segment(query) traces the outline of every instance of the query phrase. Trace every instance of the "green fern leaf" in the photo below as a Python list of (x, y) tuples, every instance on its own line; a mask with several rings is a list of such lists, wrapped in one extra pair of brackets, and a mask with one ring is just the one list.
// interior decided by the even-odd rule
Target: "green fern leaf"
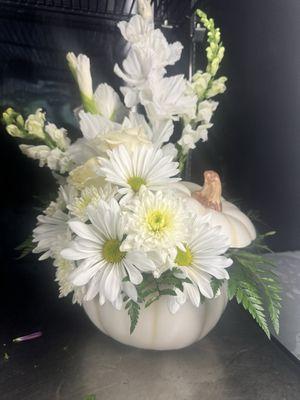
[(135, 329), (136, 326), (139, 318), (139, 314), (140, 308), (139, 304), (133, 301), (134, 300), (129, 300), (126, 304), (125, 309), (129, 310), (128, 311), (128, 314), (130, 318), (131, 323), (130, 328), (130, 334), (132, 334)]
[(33, 242), (33, 237), (31, 236), (30, 235), (27, 239), (18, 246), (15, 249), (15, 250), (20, 251), (20, 254), (17, 258), (17, 260), (21, 259), (30, 254), (35, 247), (36, 246)]

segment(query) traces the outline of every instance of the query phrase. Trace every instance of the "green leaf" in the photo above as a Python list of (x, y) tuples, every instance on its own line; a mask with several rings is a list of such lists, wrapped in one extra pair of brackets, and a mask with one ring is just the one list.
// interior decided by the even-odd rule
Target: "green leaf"
[(130, 334), (132, 334), (137, 324), (139, 316), (140, 308), (139, 304), (133, 301), (134, 300), (129, 300), (126, 304), (125, 309), (129, 310), (128, 311), (128, 314), (130, 318), (131, 323), (130, 328)]
[(160, 296), (166, 295), (171, 296), (176, 296), (176, 292), (172, 289), (168, 289), (169, 288), (165, 289), (161, 289), (159, 292)]
[(265, 333), (269, 339), (270, 337), (270, 333), (266, 319), (263, 305), (263, 301), (261, 296), (256, 286), (249, 282), (245, 282), (241, 281), (237, 290), (236, 295), (237, 302), (242, 304), (244, 308), (248, 311)]
[(212, 277), (210, 282), (213, 292), (213, 293), (215, 297), (218, 291), (222, 286), (224, 282), (224, 279), (221, 280), (214, 277)]
[(96, 395), (92, 394), (86, 396), (85, 395), (84, 400), (96, 400)]
[(242, 250), (231, 250), (230, 255), (234, 263), (229, 271), (230, 277), (228, 284), (228, 294), (230, 301), (234, 296), (253, 317), (269, 338), (270, 334), (267, 322), (268, 318), (277, 334), (279, 333), (279, 322), (281, 303), (281, 289), (278, 277), (274, 271), (276, 265), (263, 254), (259, 254), (269, 248), (262, 243), (265, 237), (273, 235), (275, 232), (270, 232), (264, 235), (259, 235), (255, 241), (247, 248)]
[(33, 243), (33, 237), (30, 235), (27, 239), (14, 249), (20, 252), (22, 253), (17, 257), (17, 260), (21, 259), (30, 254), (35, 247), (35, 243)]

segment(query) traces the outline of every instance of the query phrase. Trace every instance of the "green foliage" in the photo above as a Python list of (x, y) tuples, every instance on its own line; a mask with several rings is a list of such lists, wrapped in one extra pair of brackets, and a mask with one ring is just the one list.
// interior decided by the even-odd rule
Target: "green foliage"
[(35, 246), (35, 245), (33, 242), (33, 237), (30, 235), (27, 239), (14, 249), (20, 252), (20, 256), (17, 257), (18, 260), (23, 258), (29, 254), (31, 253)]
[(92, 394), (85, 396), (84, 400), (96, 400), (96, 395)]
[(152, 274), (143, 274), (143, 280), (141, 284), (136, 287), (138, 295), (137, 303), (130, 299), (125, 295), (124, 300), (126, 303), (125, 308), (128, 312), (131, 322), (130, 333), (132, 334), (135, 328), (138, 321), (141, 304), (146, 308), (147, 308), (155, 302), (162, 296), (176, 296), (175, 287), (183, 291), (183, 283), (186, 282), (191, 283), (190, 279), (180, 279), (173, 274), (180, 271), (174, 267), (173, 271), (169, 270), (165, 272), (158, 278), (154, 278)]
[(218, 279), (214, 277), (212, 277), (211, 280), (211, 287), (213, 291), (214, 296), (216, 296), (216, 295), (218, 291), (222, 286), (224, 283), (224, 279)]
[(230, 301), (234, 296), (238, 303), (242, 305), (249, 312), (270, 339), (270, 330), (268, 324), (268, 319), (273, 326), (276, 333), (279, 334), (279, 320), (281, 304), (281, 289), (278, 277), (274, 271), (276, 266), (263, 253), (270, 251), (267, 245), (263, 244), (266, 237), (275, 234), (272, 232), (260, 236), (246, 249), (231, 250), (228, 255), (233, 259), (233, 265), (229, 270), (230, 278), (228, 285), (228, 292)]
[(131, 323), (130, 330), (130, 334), (132, 334), (137, 324), (139, 317), (140, 305), (132, 300), (128, 300), (125, 306), (125, 309), (127, 309), (128, 314), (130, 318)]

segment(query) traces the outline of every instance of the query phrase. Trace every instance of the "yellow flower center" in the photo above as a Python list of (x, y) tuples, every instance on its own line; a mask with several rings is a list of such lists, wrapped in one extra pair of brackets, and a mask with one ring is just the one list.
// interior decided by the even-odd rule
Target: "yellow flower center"
[(108, 239), (104, 244), (102, 250), (102, 255), (105, 260), (110, 263), (119, 263), (125, 257), (126, 253), (121, 251), (120, 250), (120, 246), (121, 242), (119, 240), (115, 239)]
[(146, 184), (146, 182), (143, 178), (136, 176), (132, 176), (134, 177), (130, 177), (127, 182), (131, 187), (134, 192), (138, 192), (141, 186)]
[(150, 212), (147, 216), (147, 223), (150, 230), (156, 233), (162, 232), (164, 230), (170, 225), (170, 216), (167, 212), (159, 211), (161, 210), (157, 210)]
[(180, 249), (177, 246), (177, 255), (175, 261), (175, 263), (179, 266), (183, 267), (184, 266), (189, 266), (192, 264), (193, 258), (190, 248), (187, 246), (186, 245), (186, 250), (184, 251)]

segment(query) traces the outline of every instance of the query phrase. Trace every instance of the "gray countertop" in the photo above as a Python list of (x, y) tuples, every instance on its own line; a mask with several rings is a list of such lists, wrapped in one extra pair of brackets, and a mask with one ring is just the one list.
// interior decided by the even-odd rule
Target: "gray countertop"
[[(30, 342), (14, 344), (4, 335), (1, 341), (6, 344), (2, 349), (10, 355), (8, 360), (1, 359), (0, 380), (1, 400), (82, 400), (87, 394), (96, 394), (96, 399), (115, 400), (198, 400), (202, 399), (225, 400), (251, 400), (255, 399), (268, 400), (298, 400), (300, 391), (300, 367), (281, 349), (273, 342), (268, 340), (248, 315), (241, 310), (235, 303), (229, 305), (217, 327), (204, 339), (190, 347), (177, 351), (161, 352), (145, 351), (129, 347), (118, 343), (99, 332), (91, 323), (80, 308), (72, 306), (68, 301), (63, 301), (57, 308), (51, 309), (45, 304), (37, 310), (43, 331), (43, 337)], [(20, 332), (20, 328), (10, 327), (7, 332)]]

